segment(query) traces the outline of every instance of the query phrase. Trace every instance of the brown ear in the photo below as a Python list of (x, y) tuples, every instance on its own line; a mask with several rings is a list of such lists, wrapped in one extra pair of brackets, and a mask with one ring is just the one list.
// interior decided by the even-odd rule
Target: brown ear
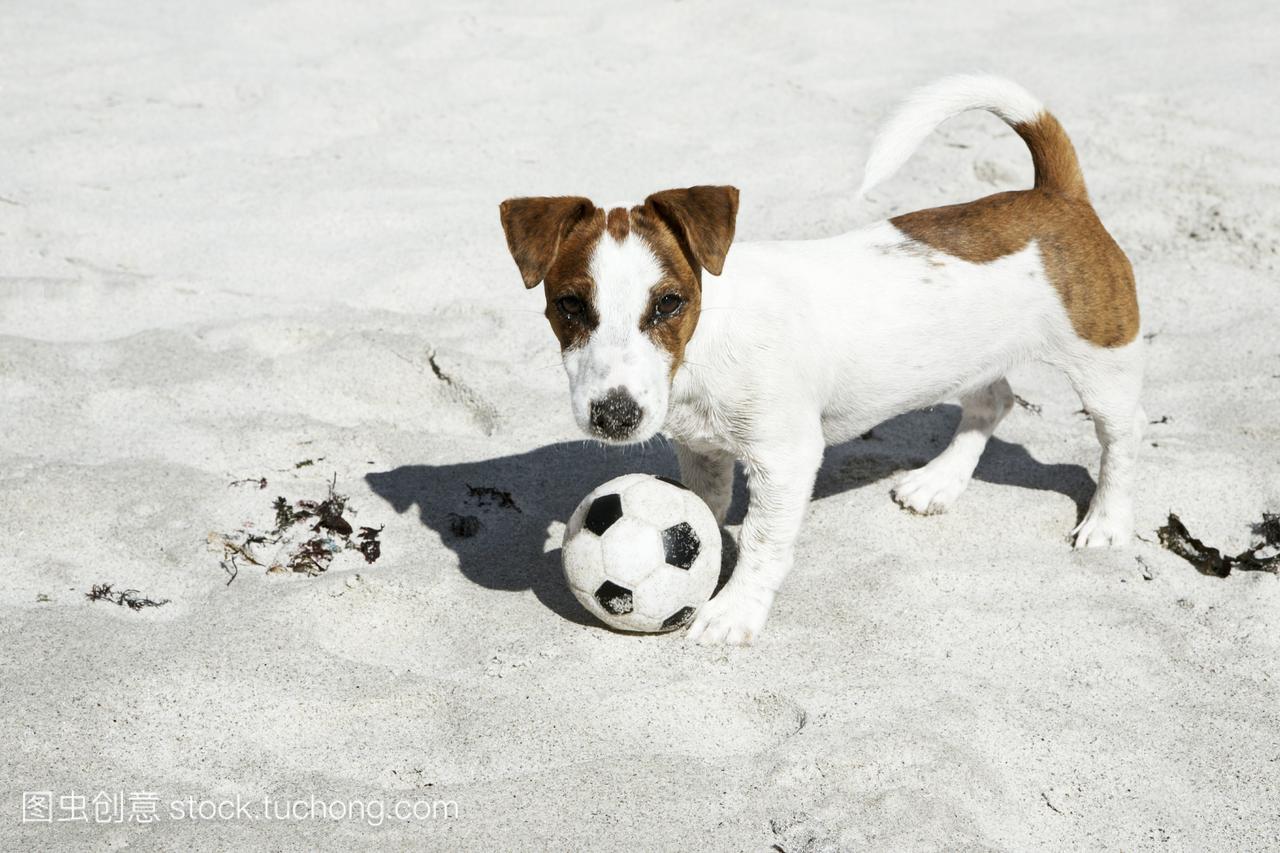
[(509, 199), (500, 204), (500, 214), (509, 249), (518, 267), (527, 288), (535, 287), (544, 279), (554, 260), (562, 242), (579, 222), (588, 217), (594, 210), (593, 202), (583, 197), (529, 197)]
[(682, 241), (695, 262), (714, 275), (720, 274), (734, 235), (739, 193), (733, 186), (696, 186), (691, 188), (666, 190), (650, 195), (644, 203), (655, 210)]

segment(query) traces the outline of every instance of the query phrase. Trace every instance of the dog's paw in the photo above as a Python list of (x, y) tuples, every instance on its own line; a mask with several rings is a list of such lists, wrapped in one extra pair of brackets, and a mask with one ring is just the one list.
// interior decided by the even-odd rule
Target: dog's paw
[(1103, 508), (1096, 508), (1091, 506), (1084, 519), (1071, 533), (1075, 548), (1092, 548), (1121, 547), (1129, 544), (1132, 537), (1133, 525), (1131, 513), (1124, 511), (1109, 511)]
[(749, 645), (759, 636), (767, 620), (774, 596), (773, 591), (730, 581), (719, 593), (700, 608), (688, 631), (689, 639), (704, 644)]
[(893, 500), (903, 508), (922, 515), (936, 514), (948, 511), (969, 484), (970, 476), (963, 471), (958, 471), (948, 464), (938, 465), (932, 463), (907, 474), (891, 493)]

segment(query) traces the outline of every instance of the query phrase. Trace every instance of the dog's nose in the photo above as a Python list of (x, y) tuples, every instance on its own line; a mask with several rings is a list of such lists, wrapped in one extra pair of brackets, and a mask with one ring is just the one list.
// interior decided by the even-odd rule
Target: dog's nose
[(624, 388), (612, 388), (603, 397), (591, 403), (590, 410), (590, 419), (592, 427), (599, 434), (612, 440), (622, 440), (631, 434), (639, 424), (643, 415), (641, 408), (631, 395)]

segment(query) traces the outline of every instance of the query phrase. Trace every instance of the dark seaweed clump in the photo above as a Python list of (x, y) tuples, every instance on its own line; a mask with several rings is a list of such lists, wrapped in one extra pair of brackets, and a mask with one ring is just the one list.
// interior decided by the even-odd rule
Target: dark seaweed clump
[(136, 611), (152, 607), (159, 607), (169, 603), (169, 599), (154, 600), (141, 594), (138, 590), (128, 589), (118, 591), (114, 589), (112, 584), (95, 584), (85, 596), (91, 601), (107, 601)]
[(1167, 549), (1191, 563), (1200, 573), (1215, 577), (1226, 578), (1233, 570), (1246, 571), (1262, 571), (1280, 575), (1280, 515), (1264, 513), (1262, 522), (1253, 526), (1255, 532), (1262, 536), (1263, 542), (1234, 556), (1224, 554), (1218, 549), (1208, 545), (1192, 535), (1177, 515), (1171, 512), (1165, 525), (1157, 530), (1160, 542)]
[[(336, 475), (325, 497), (319, 500), (300, 499), (292, 502), (280, 495), (272, 503), (275, 527), (264, 534), (240, 529), (231, 534), (210, 534), (210, 542), (223, 547), (222, 567), (229, 574), (228, 585), (237, 576), (240, 561), (264, 567), (271, 573), (291, 572), (312, 576), (324, 573), (338, 554), (348, 550), (360, 552), (366, 563), (374, 563), (382, 556), (380, 535), (384, 527), (362, 526), (356, 529), (346, 516), (355, 512), (350, 509), (348, 496), (336, 492)], [(268, 566), (257, 554), (255, 546), (279, 544), (295, 537), (297, 541), (283, 554)], [(300, 524), (306, 527), (305, 533), (299, 536), (297, 528)]]

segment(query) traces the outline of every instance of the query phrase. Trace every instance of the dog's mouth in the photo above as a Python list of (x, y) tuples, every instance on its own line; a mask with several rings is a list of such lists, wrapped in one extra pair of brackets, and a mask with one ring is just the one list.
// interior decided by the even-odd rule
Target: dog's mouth
[(624, 437), (615, 437), (593, 430), (588, 431), (587, 435), (592, 439), (606, 445), (615, 446), (627, 446), (641, 444), (655, 437), (658, 431), (654, 430), (638, 430)]

